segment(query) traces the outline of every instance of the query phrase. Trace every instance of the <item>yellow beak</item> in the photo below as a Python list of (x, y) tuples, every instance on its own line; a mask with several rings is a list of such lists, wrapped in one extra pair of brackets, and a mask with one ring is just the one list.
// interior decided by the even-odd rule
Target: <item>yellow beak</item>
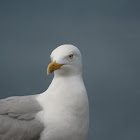
[(47, 71), (47, 75), (54, 72), (56, 70), (61, 69), (59, 68), (65, 64), (59, 64), (55, 62), (57, 61), (54, 61), (48, 65)]

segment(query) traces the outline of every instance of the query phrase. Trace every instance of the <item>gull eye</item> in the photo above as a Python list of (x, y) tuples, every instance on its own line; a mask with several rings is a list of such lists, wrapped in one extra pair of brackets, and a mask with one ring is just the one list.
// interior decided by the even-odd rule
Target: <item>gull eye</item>
[(73, 54), (70, 54), (69, 57), (71, 60), (73, 58)]

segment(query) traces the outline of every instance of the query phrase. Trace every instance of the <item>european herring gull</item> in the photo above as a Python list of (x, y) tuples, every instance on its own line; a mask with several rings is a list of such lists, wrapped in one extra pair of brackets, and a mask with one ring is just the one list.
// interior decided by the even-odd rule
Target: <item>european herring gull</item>
[(83, 82), (82, 73), (82, 59), (81, 54), (78, 48), (72, 45), (62, 45), (53, 50), (50, 57), (52, 61), (48, 66), (47, 70), (47, 74), (54, 73), (54, 77), (50, 85), (46, 91), (40, 94), (35, 95), (23, 96), (11, 97), (4, 99), (0, 99), (0, 140), (86, 140), (88, 131), (89, 123), (89, 109), (87, 93)]

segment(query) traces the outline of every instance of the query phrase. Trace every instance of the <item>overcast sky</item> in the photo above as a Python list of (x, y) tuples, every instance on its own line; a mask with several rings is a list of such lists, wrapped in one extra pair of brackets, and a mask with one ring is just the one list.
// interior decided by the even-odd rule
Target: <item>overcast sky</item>
[(86, 1), (80, 0), (54, 0), (50, 1), (46, 0), (23, 0), (25, 1), (17, 0), (1, 0), (0, 3), (0, 98), (4, 98), (9, 96), (37, 94), (45, 91), (48, 87), (54, 75), (47, 76), (46, 72), (47, 66), (50, 61), (50, 54), (53, 49), (62, 44), (72, 44), (78, 47), (81, 51), (83, 58), (83, 71), (84, 79), (88, 93), (90, 104), (90, 116), (91, 120), (88, 140), (136, 140), (140, 139), (140, 87), (140, 22), (140, 1), (136, 0), (84, 0)]

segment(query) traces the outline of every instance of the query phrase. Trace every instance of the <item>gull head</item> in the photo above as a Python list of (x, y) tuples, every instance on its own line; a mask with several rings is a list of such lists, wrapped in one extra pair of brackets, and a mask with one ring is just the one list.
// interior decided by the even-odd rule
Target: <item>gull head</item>
[(53, 50), (50, 56), (50, 57), (52, 61), (48, 66), (47, 70), (47, 74), (53, 73), (54, 71), (55, 75), (62, 75), (60, 76), (65, 75), (63, 76), (68, 75), (77, 75), (82, 74), (82, 59), (81, 54), (78, 48), (72, 45), (66, 44), (67, 45), (62, 45)]

